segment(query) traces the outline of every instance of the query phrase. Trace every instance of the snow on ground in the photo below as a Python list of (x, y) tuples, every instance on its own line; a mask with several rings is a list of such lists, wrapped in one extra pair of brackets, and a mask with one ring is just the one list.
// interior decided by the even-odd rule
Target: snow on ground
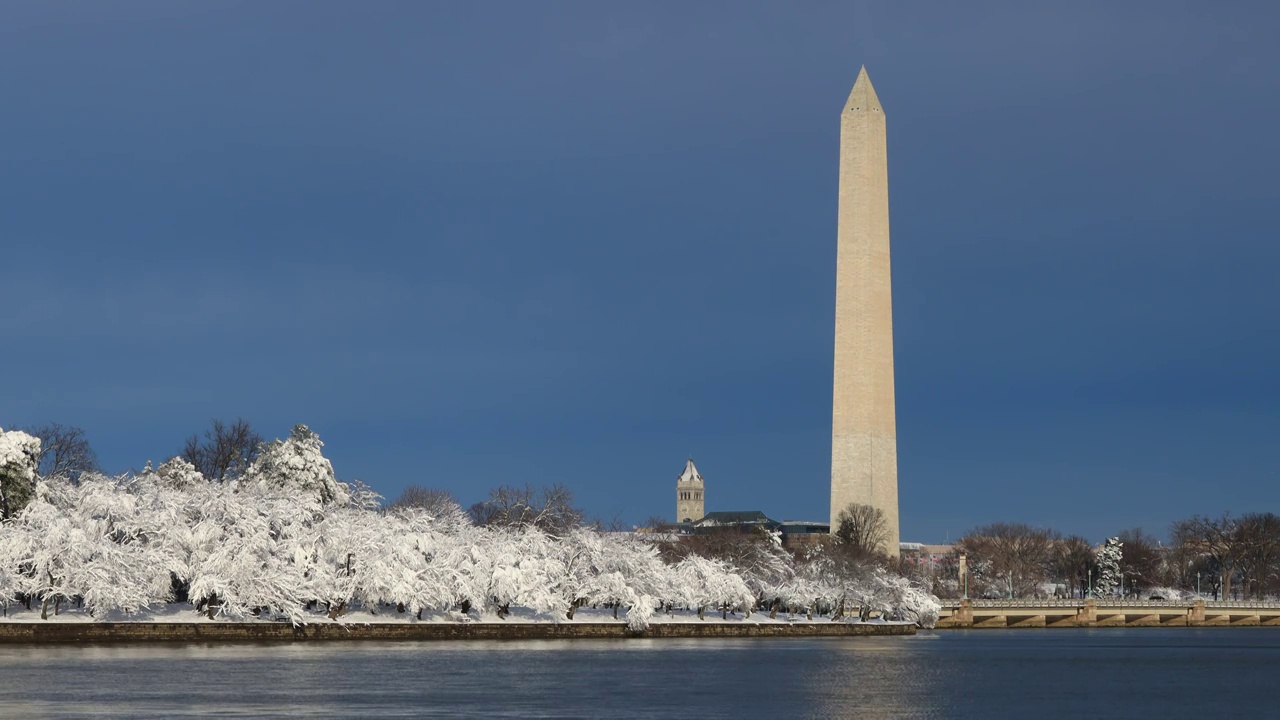
[[(423, 612), (421, 621), (411, 612), (400, 613), (392, 606), (375, 612), (359, 609), (345, 614), (333, 621), (320, 611), (306, 620), (310, 624), (450, 624), (473, 623), (538, 624), (556, 623), (561, 624), (627, 624), (626, 611), (620, 610), (615, 620), (612, 608), (579, 608), (573, 620), (538, 612), (525, 608), (513, 608), (504, 620), (495, 615), (474, 613), (468, 615), (457, 611), (441, 612)], [(237, 621), (220, 617), (212, 620), (188, 604), (170, 604), (135, 613), (111, 612), (95, 617), (83, 610), (63, 608), (56, 616), (51, 611), (47, 620), (42, 620), (38, 605), (29, 610), (21, 605), (10, 605), (4, 615), (0, 615), (0, 623), (83, 623), (106, 622), (157, 623), (263, 623), (288, 622), (287, 618), (253, 618)], [(814, 615), (812, 621), (803, 614), (778, 613), (777, 618), (770, 618), (768, 613), (753, 613), (748, 617), (741, 613), (731, 613), (723, 620), (719, 612), (705, 612), (705, 619), (699, 619), (696, 611), (680, 609), (671, 612), (657, 611), (649, 620), (650, 624), (693, 623), (712, 624), (829, 624), (833, 622), (829, 616)], [(911, 623), (887, 621), (876, 618), (869, 623), (915, 624)], [(857, 623), (857, 616), (839, 621)]]

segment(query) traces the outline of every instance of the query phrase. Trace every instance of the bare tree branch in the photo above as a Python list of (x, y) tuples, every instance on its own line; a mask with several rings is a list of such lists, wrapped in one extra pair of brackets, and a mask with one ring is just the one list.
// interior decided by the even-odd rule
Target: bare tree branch
[(220, 482), (239, 476), (257, 456), (264, 439), (244, 419), (239, 418), (229, 425), (218, 419), (211, 420), (210, 428), (205, 431), (203, 440), (197, 435), (192, 435), (184, 445), (181, 456), (193, 465), (209, 480)]
[(976, 583), (971, 584), (970, 593), (1020, 597), (1035, 596), (1039, 584), (1047, 579), (1053, 557), (1052, 552), (1060, 541), (1056, 532), (1019, 523), (994, 523), (972, 530), (956, 544), (956, 549), (969, 557), (970, 574)]
[(83, 429), (73, 426), (66, 426), (56, 422), (51, 422), (41, 426), (28, 428), (24, 431), (42, 440), (38, 472), (44, 478), (60, 477), (77, 484), (82, 473), (99, 471), (96, 454), (86, 439)]
[(424, 510), (433, 517), (444, 517), (451, 516), (462, 511), (461, 506), (453, 495), (445, 490), (424, 487), (419, 485), (408, 485), (398, 498), (388, 506), (389, 511), (404, 508), (416, 508)]
[(845, 551), (858, 559), (864, 560), (887, 554), (886, 547), (888, 539), (887, 524), (883, 512), (878, 508), (866, 504), (852, 503), (839, 512), (834, 534), (837, 542)]
[(1198, 515), (1191, 518), (1175, 522), (1170, 533), (1191, 550), (1212, 559), (1212, 572), (1220, 583), (1222, 598), (1229, 598), (1232, 587), (1232, 579), (1247, 548), (1246, 542), (1240, 531), (1240, 522), (1227, 513), (1216, 519)]
[(504, 485), (492, 490), (488, 499), (469, 507), (468, 513), (475, 524), (483, 526), (493, 524), (515, 527), (536, 526), (550, 533), (560, 533), (581, 524), (585, 516), (582, 510), (575, 506), (572, 493), (566, 486), (559, 484), (537, 489), (527, 483), (522, 487)]

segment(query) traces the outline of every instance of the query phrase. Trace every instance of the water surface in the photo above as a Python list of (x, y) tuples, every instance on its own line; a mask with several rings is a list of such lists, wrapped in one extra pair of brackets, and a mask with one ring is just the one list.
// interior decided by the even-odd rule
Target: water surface
[(497, 717), (723, 718), (734, 717), (1095, 717), (1273, 717), (1280, 713), (1280, 630), (1271, 628), (945, 631), (908, 637), (859, 638), (378, 643), (77, 646), (0, 646), (0, 717), (19, 717)]

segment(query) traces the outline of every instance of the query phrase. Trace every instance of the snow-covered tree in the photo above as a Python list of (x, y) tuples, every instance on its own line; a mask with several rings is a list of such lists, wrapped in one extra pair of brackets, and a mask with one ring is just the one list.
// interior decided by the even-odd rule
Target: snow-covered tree
[(189, 585), (189, 599), (211, 617), (219, 615), (236, 619), (259, 613), (262, 608), (300, 622), (310, 580), (307, 573), (313, 566), (298, 562), (297, 546), (315, 542), (313, 526), (322, 508), (318, 498), (271, 486), (230, 486), (205, 483), (185, 493), (183, 513), (188, 516), (188, 530), (179, 538), (181, 565), (173, 574)]
[(665, 562), (655, 543), (639, 534), (601, 532), (574, 522), (473, 524), (455, 503), (428, 509), (408, 504), (382, 513), (375, 492), (337, 482), (316, 434), (299, 425), (288, 439), (266, 446), (240, 480), (209, 483), (192, 463), (179, 457), (135, 474), (112, 478), (86, 471), (78, 484), (41, 480), (34, 471), (39, 441), (21, 433), (0, 433), (6, 498), (24, 498), (25, 509), (0, 523), (0, 603), (21, 602), (50, 618), (71, 604), (81, 605), (98, 618), (110, 613), (145, 613), (166, 602), (189, 603), (193, 612), (233, 620), (261, 617), (299, 622), (342, 621), (352, 609), (375, 613), (465, 613), (473, 617), (507, 617), (516, 608), (568, 623), (583, 606), (609, 608), (634, 631), (647, 627), (656, 608), (691, 608), (703, 618), (707, 609), (749, 613), (759, 608), (866, 618), (872, 614), (930, 624), (937, 616), (936, 600), (905, 580), (817, 551), (801, 562), (792, 561), (772, 534), (698, 548), (691, 545)]
[(1097, 576), (1094, 583), (1093, 590), (1094, 597), (1103, 597), (1115, 595), (1118, 591), (1121, 580), (1121, 562), (1123, 558), (1123, 544), (1117, 537), (1107, 539), (1104, 545), (1097, 553)]
[(934, 627), (940, 616), (941, 606), (938, 599), (921, 588), (918, 584), (907, 578), (890, 574), (878, 569), (874, 577), (875, 589), (872, 598), (875, 608), (885, 619), (914, 622), (925, 629)]
[(755, 603), (755, 595), (740, 576), (726, 563), (691, 554), (672, 569), (672, 598), (682, 605), (697, 610), (701, 619), (707, 607), (720, 608), (725, 615), (730, 611), (742, 610), (748, 613)]
[(127, 486), (129, 479), (111, 478), (93, 473), (81, 475), (79, 487), (60, 488), (68, 501), (74, 503), (75, 511), (65, 514), (70, 518), (76, 542), (84, 545), (75, 548), (78, 561), (66, 568), (66, 595), (77, 598), (94, 614), (111, 611), (136, 612), (170, 599), (169, 569), (173, 564), (169, 549), (161, 540), (168, 528), (168, 518), (152, 496)]
[(332, 464), (322, 453), (323, 443), (318, 436), (305, 425), (299, 424), (293, 428), (288, 439), (272, 441), (264, 446), (261, 451), (245, 472), (243, 480), (244, 484), (256, 484), (289, 489), (314, 494), (324, 503), (344, 505), (349, 502), (349, 489), (343, 484), (336, 480)]
[(195, 466), (182, 457), (174, 457), (160, 465), (154, 472), (158, 481), (174, 488), (189, 488), (205, 482), (205, 478)]
[(15, 516), (29, 503), (34, 494), (37, 468), (41, 454), (41, 444), (38, 438), (21, 431), (5, 431), (0, 427), (0, 520), (5, 520)]
[(82, 475), (79, 485), (40, 482), (35, 497), (18, 519), (7, 527), (8, 540), (21, 547), (18, 588), (21, 593), (41, 598), (42, 617), (60, 612), (62, 603), (77, 599), (92, 612), (122, 610), (131, 612), (169, 598), (168, 563), (164, 547), (153, 541), (163, 532), (166, 521), (146, 498), (122, 488), (119, 480), (89, 473)]

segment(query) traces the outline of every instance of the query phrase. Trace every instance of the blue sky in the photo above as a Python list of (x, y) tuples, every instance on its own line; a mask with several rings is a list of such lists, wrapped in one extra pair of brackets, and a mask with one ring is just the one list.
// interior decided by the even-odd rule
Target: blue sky
[(249, 419), (270, 438), (303, 421), (319, 432), (341, 478), (361, 478), (391, 497), (409, 482), (449, 489), (469, 503), (499, 483), (567, 483), (590, 513), (633, 521), (673, 512), (673, 481), (691, 454), (706, 477), (709, 509), (763, 509), (779, 520), (827, 516), (838, 114), (860, 65), (866, 64), (888, 115), (903, 539), (940, 542), (991, 520), (1022, 520), (1096, 538), (1135, 525), (1162, 534), (1169, 520), (1199, 512), (1280, 510), (1275, 438), (1280, 430), (1277, 210), (1280, 148), (1280, 10), (1268, 3), (793, 3), (341, 3), (6, 3), (0, 7), (0, 337), (0, 426), (56, 421), (84, 427), (108, 471), (165, 459), (212, 417)]

